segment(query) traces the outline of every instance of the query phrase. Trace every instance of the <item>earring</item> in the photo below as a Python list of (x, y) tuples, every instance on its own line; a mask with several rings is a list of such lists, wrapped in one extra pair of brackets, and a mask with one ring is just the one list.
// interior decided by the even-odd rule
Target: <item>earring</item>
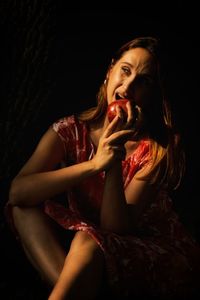
[(104, 80), (104, 85), (106, 85), (107, 81), (107, 79)]

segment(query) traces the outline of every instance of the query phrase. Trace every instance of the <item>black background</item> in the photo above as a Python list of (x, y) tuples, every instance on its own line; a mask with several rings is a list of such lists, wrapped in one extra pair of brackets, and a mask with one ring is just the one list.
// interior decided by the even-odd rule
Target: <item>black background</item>
[[(41, 3), (34, 1), (21, 1), (21, 4), (12, 4), (16, 1), (9, 1), (1, 4), (1, 30), (0, 69), (1, 121), (0, 125), (2, 139), (1, 152), (2, 165), (1, 170), (1, 247), (1, 272), (0, 293), (6, 293), (6, 297), (1, 299), (42, 299), (34, 286), (40, 286), (37, 280), (37, 276), (29, 269), (29, 265), (24, 257), (18, 244), (6, 224), (3, 209), (8, 197), (9, 183), (30, 155), (42, 135), (54, 120), (60, 117), (86, 108), (96, 103), (96, 96), (99, 86), (103, 82), (107, 67), (111, 60), (113, 52), (124, 43), (135, 37), (151, 35), (159, 38), (163, 46), (163, 54), (166, 58), (167, 78), (168, 91), (183, 139), (187, 157), (186, 172), (181, 186), (173, 195), (175, 208), (193, 236), (200, 241), (200, 217), (199, 190), (197, 186), (198, 158), (199, 153), (197, 132), (199, 116), (198, 108), (199, 96), (199, 39), (197, 10), (191, 2), (189, 7), (179, 0), (176, 4), (145, 4), (137, 5), (133, 2), (132, 7), (124, 7), (125, 3), (121, 3), (121, 7), (112, 9), (103, 9), (105, 4), (95, 4), (100, 7), (95, 9), (77, 8), (69, 8), (65, 1), (45, 1)], [(34, 2), (37, 6), (36, 15), (41, 15), (38, 22), (42, 24), (41, 18), (46, 19), (46, 25), (31, 27), (34, 22), (34, 14), (30, 22), (27, 21), (27, 15)], [(37, 37), (31, 36), (30, 42), (26, 41), (32, 27), (36, 35), (40, 35), (44, 47), (49, 41), (46, 51), (36, 43)], [(42, 65), (31, 56), (24, 55), (27, 44), (30, 52), (43, 59)], [(35, 77), (26, 77), (28, 66), (33, 74), (38, 69)], [(27, 274), (34, 277), (32, 283), (27, 278)], [(39, 97), (35, 97), (35, 90), (40, 91)], [(26, 78), (23, 86), (18, 83)]]

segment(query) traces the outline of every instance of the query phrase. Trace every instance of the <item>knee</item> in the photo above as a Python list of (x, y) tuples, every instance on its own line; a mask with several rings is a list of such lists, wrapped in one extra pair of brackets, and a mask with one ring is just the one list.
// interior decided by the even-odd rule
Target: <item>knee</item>
[(92, 258), (97, 258), (102, 259), (103, 257), (103, 253), (100, 247), (94, 239), (94, 238), (90, 236), (87, 232), (79, 231), (78, 231), (75, 235), (73, 240), (71, 244), (70, 251), (71, 254), (76, 252), (81, 253), (86, 253)]
[(92, 237), (87, 232), (83, 231), (77, 231), (75, 235), (75, 239), (77, 243), (80, 242), (81, 244), (84, 243), (93, 243), (93, 241), (96, 245), (96, 243)]
[(82, 231), (78, 231), (75, 235), (74, 240), (77, 246), (88, 246), (88, 247), (90, 246), (91, 248), (98, 249), (99, 247), (97, 243), (91, 235), (90, 235), (86, 232)]

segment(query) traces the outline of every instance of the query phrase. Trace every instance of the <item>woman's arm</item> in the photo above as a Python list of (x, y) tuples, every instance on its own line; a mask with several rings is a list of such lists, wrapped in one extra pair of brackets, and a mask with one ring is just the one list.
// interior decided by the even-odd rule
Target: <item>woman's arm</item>
[(31, 206), (39, 204), (45, 200), (65, 191), (71, 186), (76, 184), (83, 179), (99, 171), (95, 170), (95, 166), (92, 161), (85, 162), (60, 169), (55, 170), (56, 166), (64, 159), (64, 147), (58, 135), (50, 128), (44, 135), (40, 141), (36, 149), (31, 157), (11, 183), (11, 186), (9, 196), (9, 203), (12, 205), (16, 205)]
[[(144, 208), (148, 203), (155, 196), (156, 190), (155, 186), (153, 186), (146, 180), (140, 180), (134, 177), (124, 191), (124, 188), (122, 170), (122, 161), (126, 156), (125, 144), (133, 134), (133, 131), (129, 130), (124, 130), (124, 121), (119, 110), (119, 113), (108, 126), (100, 138), (96, 155), (94, 159), (98, 164), (102, 165), (105, 171), (105, 180), (103, 197), (102, 201), (100, 217), (101, 227), (104, 229), (123, 234), (129, 233), (133, 231)], [(142, 179), (149, 173), (150, 164), (148, 167), (144, 167), (139, 171)]]
[[(65, 191), (70, 187), (75, 185), (84, 179), (108, 168), (114, 158), (113, 152), (108, 143), (104, 143), (105, 141), (112, 131), (113, 126), (117, 123), (117, 117), (104, 133), (104, 139), (101, 141), (105, 144), (98, 147), (97, 155), (91, 160), (56, 170), (56, 166), (64, 159), (65, 155), (64, 146), (57, 133), (51, 128), (43, 135), (36, 149), (31, 157), (11, 183), (9, 198), (9, 203), (12, 205), (34, 206)], [(115, 140), (116, 139), (122, 138), (128, 134), (130, 135), (130, 132), (124, 131), (114, 133)]]
[(101, 228), (119, 233), (129, 232), (130, 216), (129, 212), (127, 208), (126, 197), (124, 192), (122, 176), (122, 172), (121, 161), (118, 161), (106, 172), (103, 199), (101, 207), (101, 216), (100, 214), (101, 222)]
[[(133, 178), (127, 187), (125, 191), (123, 185), (122, 170), (121, 161), (119, 161), (112, 166), (106, 174), (103, 199), (101, 210), (101, 227), (107, 230), (113, 231), (120, 234), (126, 234), (132, 232), (136, 226), (139, 218), (145, 207), (155, 196), (156, 192), (156, 188), (148, 183), (148, 181)], [(140, 171), (142, 177), (148, 171), (148, 167)]]

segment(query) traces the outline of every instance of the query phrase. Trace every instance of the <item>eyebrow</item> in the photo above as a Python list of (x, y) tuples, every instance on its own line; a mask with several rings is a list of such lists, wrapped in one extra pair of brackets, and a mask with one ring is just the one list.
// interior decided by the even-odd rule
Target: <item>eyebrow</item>
[(128, 64), (130, 67), (134, 67), (135, 66), (131, 64), (131, 63), (124, 61), (120, 63)]

